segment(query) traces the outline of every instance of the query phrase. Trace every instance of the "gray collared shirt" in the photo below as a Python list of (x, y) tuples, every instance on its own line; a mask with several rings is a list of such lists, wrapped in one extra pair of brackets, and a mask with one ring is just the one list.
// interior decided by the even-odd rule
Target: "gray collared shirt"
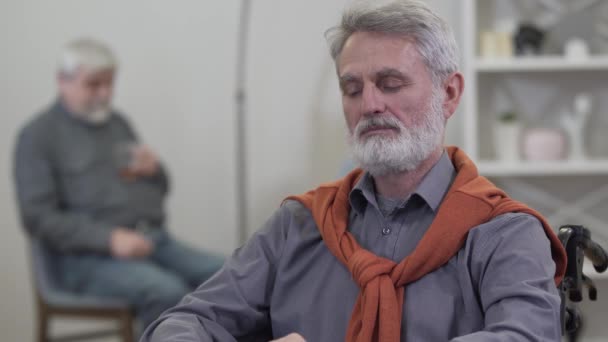
[[(359, 290), (346, 267), (339, 262), (326, 247), (309, 211), (297, 202), (288, 200), (246, 244), (237, 250), (218, 273), (158, 319), (146, 332), (142, 341), (265, 341), (298, 331), (307, 341), (343, 341), (352, 310)], [(530, 215), (510, 213), (502, 215), (471, 230), (463, 248), (443, 266), (406, 287), (402, 326), (402, 341), (560, 341), (560, 300), (553, 278), (555, 266), (551, 256), (549, 241), (539, 221)], [(349, 230), (363, 247), (378, 255), (398, 262), (411, 253), (433, 220), (444, 196), (455, 176), (455, 170), (445, 153), (403, 205), (385, 218), (380, 212), (375, 199), (373, 179), (368, 175), (363, 176), (350, 195), (351, 209), (349, 220)]]

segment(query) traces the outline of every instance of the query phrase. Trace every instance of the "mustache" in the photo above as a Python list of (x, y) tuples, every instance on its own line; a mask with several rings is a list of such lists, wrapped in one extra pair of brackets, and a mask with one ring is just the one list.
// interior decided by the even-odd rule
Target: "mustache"
[(376, 117), (366, 118), (362, 120), (356, 125), (354, 133), (354, 137), (359, 137), (367, 132), (371, 130), (378, 129), (394, 129), (401, 133), (402, 125), (395, 117), (389, 116), (385, 117), (379, 116), (374, 116)]

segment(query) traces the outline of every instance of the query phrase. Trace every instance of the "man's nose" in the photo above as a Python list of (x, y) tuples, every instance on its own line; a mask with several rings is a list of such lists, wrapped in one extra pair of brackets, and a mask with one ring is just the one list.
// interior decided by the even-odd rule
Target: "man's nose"
[(373, 85), (364, 88), (362, 92), (361, 110), (364, 115), (375, 115), (384, 113), (386, 110), (386, 106), (382, 98), (382, 95), (379, 89)]

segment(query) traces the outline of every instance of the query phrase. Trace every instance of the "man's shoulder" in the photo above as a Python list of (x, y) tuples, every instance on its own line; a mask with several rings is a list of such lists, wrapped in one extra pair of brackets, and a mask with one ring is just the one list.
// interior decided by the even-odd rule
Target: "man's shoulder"
[(290, 236), (299, 240), (300, 239), (314, 235), (318, 235), (318, 230), (311, 213), (310, 210), (297, 200), (287, 199), (281, 205), (274, 213), (271, 218), (267, 221), (266, 225), (267, 229), (280, 231), (285, 237)]
[(484, 223), (477, 226), (470, 231), (472, 232), (485, 235), (497, 233), (504, 230), (515, 229), (522, 227), (537, 227), (542, 230), (542, 225), (538, 218), (528, 213), (516, 212), (509, 212), (497, 216)]
[(293, 199), (289, 199), (284, 201), (279, 210), (281, 214), (290, 216), (297, 223), (304, 224), (312, 220), (312, 214), (310, 210), (302, 203)]
[(49, 134), (53, 129), (56, 124), (55, 118), (57, 114), (52, 107), (48, 107), (31, 116), (22, 126), (20, 130), (20, 139), (26, 138), (31, 139), (38, 139), (44, 136)]
[(527, 243), (533, 242), (548, 241), (547, 237), (541, 222), (535, 216), (525, 213), (513, 212), (499, 215), (493, 218), (487, 222), (479, 225), (470, 230), (468, 235), (467, 242), (471, 247), (482, 248), (485, 246), (497, 244), (501, 241), (520, 241), (527, 240)]
[(118, 128), (122, 131), (127, 131), (131, 135), (136, 135), (134, 127), (131, 123), (130, 118), (121, 111), (116, 109), (112, 109), (112, 115), (109, 123), (108, 124), (109, 129), (114, 129)]
[(125, 113), (121, 111), (116, 109), (112, 109), (112, 118), (117, 121), (128, 126), (131, 126), (130, 121), (127, 115), (123, 114)]

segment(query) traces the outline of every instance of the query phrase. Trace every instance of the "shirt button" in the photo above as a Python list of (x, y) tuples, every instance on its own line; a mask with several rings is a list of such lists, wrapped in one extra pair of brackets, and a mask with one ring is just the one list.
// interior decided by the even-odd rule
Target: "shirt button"
[(391, 228), (387, 227), (386, 227), (382, 229), (382, 233), (383, 235), (387, 235), (391, 233)]

